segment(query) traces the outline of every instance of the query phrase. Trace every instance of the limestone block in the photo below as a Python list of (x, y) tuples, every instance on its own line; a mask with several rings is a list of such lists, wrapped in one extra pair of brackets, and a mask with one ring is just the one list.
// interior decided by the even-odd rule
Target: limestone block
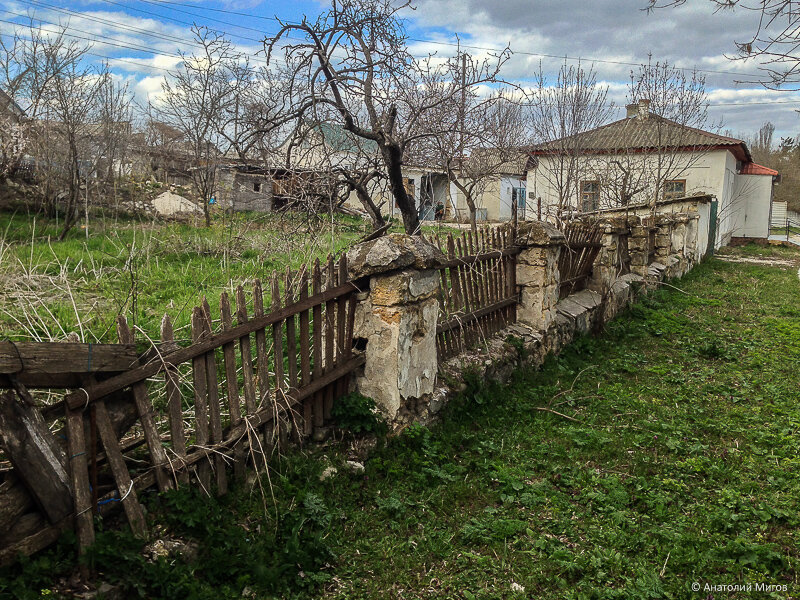
[(556, 307), (558, 314), (562, 315), (572, 320), (575, 325), (575, 332), (586, 333), (590, 331), (591, 317), (589, 309), (575, 302), (569, 297), (560, 301)]
[(522, 222), (518, 227), (517, 244), (524, 246), (544, 246), (563, 243), (565, 238), (563, 233), (554, 226), (542, 221)]
[(372, 277), (370, 285), (371, 300), (374, 305), (391, 306), (427, 299), (436, 295), (439, 289), (439, 272), (431, 269), (422, 271), (407, 269), (390, 275), (376, 276)]
[(356, 315), (356, 337), (367, 338), (366, 362), (363, 374), (356, 379), (356, 387), (360, 393), (373, 399), (389, 421), (394, 420), (407, 400), (420, 398), (434, 391), (437, 369), (436, 332), (439, 304), (437, 298), (429, 298), (418, 302), (396, 306), (383, 306), (365, 302), (362, 311)]
[(657, 248), (669, 248), (671, 243), (671, 239), (670, 235), (666, 234), (660, 234), (660, 233), (656, 235), (655, 243)]
[(420, 270), (436, 268), (446, 262), (446, 258), (440, 250), (420, 237), (401, 234), (391, 234), (371, 241), (360, 244), (350, 249), (347, 254), (348, 264), (348, 271), (351, 279), (358, 279), (364, 277), (406, 268), (412, 266)]
[(545, 352), (559, 353), (561, 349), (570, 343), (574, 337), (575, 331), (575, 324), (574, 320), (557, 312), (547, 331), (545, 342)]
[(634, 273), (629, 273), (620, 277), (619, 279), (624, 282), (630, 285), (633, 284), (640, 284), (645, 282), (642, 276)]
[(588, 290), (583, 290), (575, 294), (572, 294), (569, 299), (589, 310), (593, 310), (602, 304), (602, 295), (596, 291)]
[(548, 280), (545, 266), (533, 265), (518, 261), (516, 268), (516, 280), (517, 284), (523, 286), (540, 287), (545, 286)]

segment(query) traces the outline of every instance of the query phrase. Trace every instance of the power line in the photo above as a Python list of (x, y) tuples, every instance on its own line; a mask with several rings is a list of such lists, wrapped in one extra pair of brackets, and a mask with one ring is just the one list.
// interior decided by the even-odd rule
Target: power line
[[(152, 53), (154, 49), (143, 47), (130, 45), (114, 38), (88, 32), (72, 27), (65, 26), (38, 18), (34, 16), (21, 14), (6, 10), (5, 12), (10, 14), (28, 18), (34, 21), (64, 28), (64, 32), (53, 31), (49, 30), (42, 30), (48, 33), (57, 34), (62, 33), (71, 37), (87, 41), (110, 45), (115, 47), (143, 52)], [(65, 33), (68, 29), (94, 37), (86, 37)], [(24, 26), (23, 24), (11, 21), (0, 19), (0, 22), (7, 23), (18, 26)], [(180, 58), (180, 55), (176, 53), (161, 52), (159, 53)], [(98, 37), (109, 41), (102, 41), (97, 39)]]
[[(199, 44), (193, 40), (183, 39), (167, 34), (149, 31), (112, 20), (53, 6), (37, 0), (21, 0), (34, 6), (42, 6), (50, 10), (55, 10), (120, 29), (180, 44)], [(89, 38), (67, 33), (70, 37), (136, 51), (153, 53), (153, 48), (133, 45), (118, 39), (85, 31), (69, 26), (67, 29), (95, 37)], [(582, 57), (561, 56), (550, 54), (519, 51), (515, 54), (588, 62), (595, 62), (628, 66), (639, 66), (639, 63)], [(264, 20), (277, 21), (277, 19), (222, 9), (216, 9), (170, 0), (138, 0), (153, 5), (183, 5), (205, 10), (259, 18)], [(141, 9), (134, 8), (113, 0), (101, 0), (107, 3), (146, 14), (157, 19), (167, 19), (183, 25), (195, 26), (195, 23), (190, 23)], [(461, 44), (415, 38), (409, 38), (410, 41), (455, 47), (471, 48), (486, 51), (501, 51), (497, 49), (467, 44)], [(776, 101), (708, 104), (710, 106), (738, 106), (784, 104), (797, 104), (799, 101)], [(750, 74), (727, 71), (674, 67), (680, 70), (696, 70), (701, 72), (742, 76), (755, 76)], [(122, 61), (168, 72), (169, 70), (122, 58), (105, 57), (101, 55), (89, 53), (110, 60)], [(65, 26), (33, 16), (6, 10), (6, 13), (61, 27)], [(261, 30), (215, 19), (209, 19), (227, 25), (260, 32)], [(231, 36), (259, 43), (263, 40), (235, 34)], [(180, 53), (158, 52), (164, 55), (181, 58)], [(190, 15), (205, 18), (203, 15), (172, 8)], [(13, 25), (22, 26), (22, 24), (11, 21), (0, 20)], [(264, 59), (253, 57), (257, 61), (267, 63)], [(232, 35), (228, 32), (219, 31), (224, 35)]]
[[(207, 7), (175, 0), (137, 0), (154, 5), (171, 5), (184, 6), (201, 10), (247, 17), (278, 23), (278, 17), (269, 17), (224, 9)], [(641, 66), (644, 62), (614, 61), (616, 60), (550, 54), (511, 50), (513, 54), (546, 58), (561, 59), (584, 62), (610, 64), (636, 67)], [(408, 37), (409, 41), (452, 47), (462, 47), (491, 52), (502, 52), (502, 49), (466, 44)], [(758, 77), (757, 74), (720, 70), (706, 69), (695, 67), (682, 67), (675, 66), (677, 70), (715, 74), (732, 75), (742, 77)], [(196, 16), (204, 16), (174, 8), (173, 10)], [(237, 27), (241, 26), (229, 22), (216, 20), (219, 22)], [(256, 31), (262, 31), (253, 28), (243, 27)]]
[[(138, 62), (130, 59), (118, 57), (111, 57), (89, 51), (87, 51), (86, 54), (111, 61), (121, 61), (140, 66), (145, 68), (163, 71), (169, 73), (169, 70), (165, 68)], [(44, 32), (58, 35), (62, 34), (73, 38), (90, 41), (94, 41), (92, 39), (67, 33), (66, 31), (54, 31), (41, 28), (39, 29)], [(16, 22), (0, 19), (0, 22), (18, 26), (22, 26), (22, 24)], [(29, 40), (33, 38), (25, 38)]]

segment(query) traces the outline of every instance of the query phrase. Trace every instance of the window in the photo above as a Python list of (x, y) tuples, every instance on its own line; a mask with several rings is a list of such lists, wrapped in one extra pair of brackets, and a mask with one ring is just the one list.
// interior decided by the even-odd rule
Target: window
[(666, 199), (681, 198), (686, 196), (686, 182), (685, 178), (680, 180), (670, 180), (665, 182), (664, 187), (664, 198)]
[(253, 191), (256, 192), (261, 192), (261, 182), (254, 182), (253, 185)]
[(600, 201), (600, 182), (595, 180), (593, 181), (581, 181), (581, 210), (584, 212), (598, 210)]

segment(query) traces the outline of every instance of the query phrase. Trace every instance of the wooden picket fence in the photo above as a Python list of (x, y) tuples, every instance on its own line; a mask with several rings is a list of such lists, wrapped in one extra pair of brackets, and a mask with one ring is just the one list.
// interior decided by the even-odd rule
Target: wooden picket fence
[[(136, 493), (155, 485), (160, 492), (180, 485), (198, 485), (210, 493), (225, 494), (230, 471), (241, 477), (247, 465), (263, 468), (270, 452), (288, 441), (290, 436), (298, 441), (328, 423), (335, 400), (347, 393), (350, 374), (365, 362), (364, 355), (355, 353), (352, 346), (357, 287), (348, 279), (346, 256), (337, 262), (330, 258), (323, 266), (317, 261), (310, 270), (273, 276), (268, 284), (272, 302), (266, 308), (261, 282), (253, 284), (250, 308), (244, 287), (236, 289), (235, 309), (227, 293), (220, 295), (220, 314), (213, 319), (207, 300), (192, 310), (190, 346), (177, 344), (169, 316), (163, 318), (161, 338), (137, 365), (107, 379), (85, 381), (83, 387), (67, 394), (63, 401), (46, 409), (52, 420), (63, 415), (72, 502), (71, 513), (82, 549), (94, 540), (93, 515), (110, 502), (120, 502), (134, 533), (145, 534), (145, 519)], [(121, 443), (114, 431), (105, 401), (121, 390), (133, 396), (136, 422)], [(57, 529), (71, 526), (72, 519), (49, 525), (17, 546), (28, 553), (50, 544)], [(120, 342), (130, 349), (136, 340), (125, 318), (120, 316), (117, 323)]]
[(563, 227), (563, 232), (565, 236), (565, 244), (559, 256), (559, 266), (560, 282), (559, 297), (562, 299), (585, 288), (591, 276), (595, 260), (602, 246), (601, 242), (602, 232), (596, 224), (586, 224), (578, 222), (567, 222)]
[(437, 349), (441, 361), (457, 355), (483, 341), (493, 334), (516, 321), (516, 307), (518, 299), (516, 288), (516, 257), (521, 250), (514, 245), (515, 237), (511, 228), (481, 228), (475, 235), (470, 230), (455, 238), (451, 233), (445, 238), (429, 238), (430, 242), (440, 247), (447, 256), (447, 262), (440, 270), (440, 309), (437, 330)]

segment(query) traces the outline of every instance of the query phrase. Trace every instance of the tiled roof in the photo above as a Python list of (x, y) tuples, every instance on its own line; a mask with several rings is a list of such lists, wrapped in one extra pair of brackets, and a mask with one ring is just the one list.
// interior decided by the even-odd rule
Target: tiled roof
[(741, 174), (754, 175), (765, 175), (776, 176), (780, 173), (776, 170), (751, 162), (744, 164), (740, 172)]
[(537, 145), (532, 148), (531, 154), (536, 155), (550, 154), (573, 146), (570, 142), (574, 140), (574, 147), (582, 152), (609, 152), (627, 150), (639, 150), (643, 151), (659, 148), (673, 148), (677, 149), (704, 148), (712, 146), (729, 146), (739, 159), (749, 161), (750, 155), (745, 143), (741, 140), (690, 127), (651, 113), (645, 117), (638, 116), (619, 120), (575, 136)]

